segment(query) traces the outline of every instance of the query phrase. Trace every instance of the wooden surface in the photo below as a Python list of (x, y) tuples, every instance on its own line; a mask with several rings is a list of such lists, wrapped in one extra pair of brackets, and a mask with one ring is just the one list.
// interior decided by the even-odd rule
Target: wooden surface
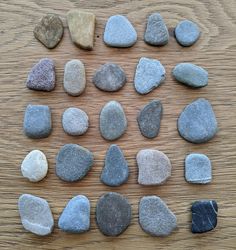
[[(0, 249), (186, 249), (236, 249), (236, 139), (235, 135), (236, 123), (236, 58), (236, 0), (208, 0), (204, 1), (194, 0), (111, 1), (42, 0), (0, 0), (0, 93), (1, 97), (0, 112), (1, 116), (0, 127), (1, 131), (0, 142)], [(116, 188), (110, 188), (100, 183), (99, 178), (104, 161), (104, 155), (110, 143), (101, 138), (98, 125), (100, 108), (109, 100), (121, 101), (128, 119), (128, 129), (125, 135), (115, 142), (122, 148), (130, 166), (130, 177), (126, 185)], [(208, 98), (212, 103), (219, 125), (219, 131), (216, 137), (208, 143), (200, 145), (194, 145), (183, 140), (178, 134), (176, 127), (177, 117), (186, 104), (199, 97)], [(124, 194), (132, 204), (133, 218), (130, 227), (120, 236), (116, 238), (106, 237), (101, 234), (96, 225), (94, 215), (95, 207), (98, 197), (108, 191), (115, 191)], [(159, 195), (168, 205), (176, 215), (178, 220), (178, 229), (168, 237), (164, 238), (151, 237), (142, 231), (138, 223), (138, 203), (141, 196), (151, 194)], [(21, 224), (17, 208), (17, 199), (23, 193), (30, 193), (47, 199), (52, 209), (55, 220), (55, 229), (50, 236), (41, 238), (25, 231)], [(55, 174), (55, 157), (60, 147), (66, 143), (77, 143), (91, 150), (95, 157), (95, 163), (91, 171), (82, 181), (71, 184), (60, 181)], [(137, 167), (135, 161), (135, 154), (142, 148), (154, 148), (165, 152), (171, 160), (173, 167), (172, 176), (166, 184), (158, 187), (144, 187), (137, 184)], [(79, 235), (65, 234), (57, 228), (58, 218), (68, 199), (79, 194), (87, 195), (91, 201), (91, 230), (87, 233)], [(74, 7), (94, 12), (97, 17), (94, 51), (84, 51), (74, 46), (70, 39), (65, 17), (66, 12)], [(166, 68), (167, 74), (165, 83), (148, 95), (140, 96), (134, 91), (133, 82), (134, 69), (141, 55), (159, 59)], [(132, 48), (126, 49), (109, 48), (104, 45), (102, 37), (105, 23), (108, 17), (114, 14), (125, 14), (134, 25), (138, 33), (138, 41)], [(53, 131), (49, 138), (38, 140), (29, 139), (22, 133), (22, 124), (25, 107), (28, 103), (49, 105), (52, 109)], [(206, 199), (216, 199), (219, 206), (218, 225), (214, 231), (200, 235), (193, 235), (190, 231), (191, 218), (190, 207), (193, 200)], [(26, 78), (31, 66), (43, 57), (49, 57), (55, 60), (57, 80), (56, 89), (50, 93), (30, 91), (25, 86)], [(58, 14), (62, 17), (65, 28), (64, 38), (56, 49), (48, 50), (35, 39), (32, 32), (35, 25), (42, 16), (49, 12)], [(95, 88), (91, 81), (94, 71), (102, 64), (110, 61), (121, 64), (129, 80), (123, 89), (115, 93), (105, 93)], [(137, 113), (143, 105), (155, 98), (161, 99), (165, 108), (159, 136), (151, 141), (141, 136), (136, 120)], [(212, 161), (213, 169), (213, 179), (211, 184), (202, 186), (187, 184), (184, 179), (184, 157), (191, 152), (206, 153)], [(178, 63), (185, 61), (195, 63), (206, 68), (209, 73), (209, 87), (193, 90), (177, 83), (171, 78), (171, 70)], [(86, 91), (79, 97), (70, 97), (63, 90), (62, 86), (64, 65), (69, 60), (76, 58), (82, 60), (86, 64), (87, 80)], [(20, 168), (21, 162), (27, 153), (34, 149), (39, 149), (45, 152), (49, 161), (49, 172), (46, 178), (39, 183), (30, 183), (21, 176)], [(171, 33), (169, 44), (160, 48), (148, 46), (142, 40), (147, 15), (158, 10), (164, 18)], [(84, 109), (90, 116), (90, 127), (87, 134), (78, 138), (69, 136), (64, 133), (61, 126), (61, 117), (63, 110), (71, 106), (75, 106)], [(177, 44), (173, 36), (173, 29), (178, 22), (186, 18), (198, 23), (202, 32), (200, 40), (191, 48), (183, 48)]]

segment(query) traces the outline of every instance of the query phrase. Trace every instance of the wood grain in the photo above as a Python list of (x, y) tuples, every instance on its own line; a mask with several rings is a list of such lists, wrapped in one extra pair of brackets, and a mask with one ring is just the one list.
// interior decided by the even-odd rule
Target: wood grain
[[(0, 249), (163, 249), (235, 249), (236, 243), (236, 139), (235, 135), (236, 123), (236, 70), (236, 0), (187, 0), (111, 1), (41, 0), (0, 0), (0, 32), (1, 36), (0, 49), (0, 93), (1, 97), (0, 112), (1, 116), (0, 163)], [(110, 143), (101, 138), (98, 126), (99, 112), (106, 102), (113, 99), (121, 102), (128, 117), (128, 129), (126, 134), (115, 142), (123, 149), (129, 163), (131, 173), (128, 183), (118, 188), (110, 188), (100, 183), (99, 178), (103, 165), (105, 153)], [(176, 120), (183, 107), (197, 97), (205, 97), (212, 102), (219, 124), (219, 131), (216, 137), (208, 143), (200, 145), (194, 145), (183, 140), (178, 134), (176, 127)], [(97, 228), (94, 216), (96, 201), (105, 191), (116, 191), (126, 195), (132, 204), (133, 214), (132, 224), (119, 238), (104, 237)], [(178, 229), (167, 238), (157, 238), (149, 236), (142, 231), (138, 224), (138, 203), (141, 196), (150, 194), (160, 195), (176, 215), (178, 220)], [(30, 193), (47, 199), (53, 211), (56, 225), (53, 234), (44, 238), (37, 237), (25, 231), (21, 225), (17, 209), (17, 199), (23, 193)], [(60, 147), (66, 143), (78, 143), (94, 152), (95, 164), (87, 176), (80, 182), (71, 184), (60, 181), (55, 174), (55, 157)], [(135, 161), (135, 154), (142, 148), (156, 148), (166, 153), (172, 161), (173, 167), (172, 177), (166, 184), (159, 187), (143, 187), (137, 184), (137, 167)], [(60, 231), (57, 226), (58, 218), (67, 201), (76, 194), (84, 194), (90, 198), (92, 207), (91, 222), (91, 229), (88, 233), (80, 235), (67, 234)], [(84, 51), (74, 46), (70, 39), (65, 17), (66, 12), (74, 7), (94, 12), (97, 17), (95, 47), (93, 51)], [(141, 55), (158, 59), (166, 66), (167, 76), (165, 83), (148, 95), (140, 96), (133, 89), (133, 77), (136, 64)], [(127, 49), (107, 48), (102, 41), (104, 26), (108, 17), (114, 14), (125, 14), (134, 25), (138, 33), (138, 42), (131, 48)], [(32, 140), (23, 135), (22, 128), (24, 111), (27, 103), (51, 105), (53, 117), (53, 132), (49, 138), (38, 140)], [(191, 202), (203, 198), (215, 199), (219, 206), (218, 226), (214, 231), (200, 235), (193, 235), (190, 231), (190, 210)], [(25, 87), (25, 80), (30, 69), (41, 57), (50, 57), (56, 61), (57, 86), (54, 92), (47, 93), (31, 91)], [(35, 39), (32, 32), (36, 22), (47, 13), (57, 13), (62, 17), (65, 28), (65, 34), (59, 46), (52, 50), (48, 50)], [(202, 186), (192, 185), (185, 182), (183, 162), (186, 154), (192, 152), (206, 153), (213, 162), (213, 180), (211, 184)], [(118, 92), (109, 94), (96, 89), (91, 81), (94, 71), (102, 64), (109, 61), (121, 64), (127, 75), (128, 81), (124, 88)], [(136, 120), (137, 113), (143, 105), (155, 98), (160, 99), (164, 106), (164, 115), (159, 136), (155, 139), (149, 140), (141, 136)], [(195, 63), (206, 68), (209, 73), (209, 86), (201, 89), (192, 90), (174, 81), (171, 76), (171, 70), (178, 63), (185, 61)], [(74, 58), (80, 59), (86, 64), (87, 78), (86, 92), (79, 97), (70, 97), (63, 90), (62, 83), (64, 66), (67, 61)], [(48, 177), (39, 183), (31, 184), (20, 175), (20, 163), (29, 151), (36, 148), (44, 151), (50, 161)], [(160, 48), (148, 46), (142, 40), (147, 15), (156, 11), (162, 14), (170, 30), (171, 37), (168, 45)], [(89, 114), (91, 125), (87, 134), (78, 138), (68, 136), (62, 131), (61, 116), (64, 109), (71, 106), (81, 107)], [(191, 48), (183, 48), (177, 44), (173, 36), (173, 30), (178, 21), (187, 18), (199, 24), (202, 34), (200, 40)]]

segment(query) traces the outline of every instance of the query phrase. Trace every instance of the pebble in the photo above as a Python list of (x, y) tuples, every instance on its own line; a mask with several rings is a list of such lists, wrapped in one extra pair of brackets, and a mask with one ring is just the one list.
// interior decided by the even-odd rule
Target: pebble
[(102, 109), (100, 115), (100, 131), (103, 138), (109, 140), (113, 140), (117, 139), (122, 136), (125, 132), (127, 128), (127, 120), (123, 109), (120, 103), (116, 101), (109, 101)]
[(81, 135), (85, 134), (88, 129), (89, 125), (89, 119), (86, 113), (82, 110), (78, 108), (77, 108), (72, 107), (65, 110), (62, 117), (62, 122), (63, 128), (66, 133), (70, 135), (76, 136), (77, 135)]
[(172, 73), (175, 79), (180, 82), (186, 85), (194, 88), (198, 88), (203, 87), (208, 85), (208, 72), (204, 69), (203, 68), (198, 66), (191, 63), (180, 63), (173, 69)]
[(191, 208), (192, 214), (192, 233), (202, 233), (207, 232), (212, 230), (216, 227), (217, 223), (217, 220), (218, 206), (215, 200), (201, 200), (199, 201), (194, 202)]
[(168, 157), (162, 152), (157, 150), (151, 149), (145, 149), (139, 151), (136, 157), (138, 168), (138, 183), (142, 185), (159, 185), (164, 183), (171, 175), (171, 170), (172, 168), (171, 163)]
[(65, 144), (60, 150), (56, 158), (56, 173), (58, 177), (64, 181), (71, 182), (77, 181), (82, 179), (88, 172), (91, 168), (93, 164), (93, 154), (87, 149), (79, 145), (75, 144)]
[(28, 75), (28, 77), (26, 83), (27, 88), (34, 90), (43, 91), (52, 91), (55, 87), (55, 66), (53, 60), (52, 60), (48, 58), (42, 58), (38, 63), (34, 65)]
[(145, 196), (141, 198), (139, 205), (139, 222), (142, 229), (147, 233), (153, 236), (168, 236), (177, 226), (177, 221), (176, 217), (173, 212), (169, 209), (165, 202), (161, 200), (158, 196)]
[(79, 195), (74, 197), (67, 203), (67, 204), (59, 218), (58, 225), (58, 227), (62, 230), (66, 232), (75, 233), (82, 233), (88, 231), (90, 227), (90, 203), (87, 197), (83, 195)]
[(179, 134), (185, 139), (190, 142), (195, 143), (203, 143), (208, 141), (214, 137), (217, 132), (218, 128), (217, 127), (217, 123), (215, 115), (211, 105), (209, 101), (203, 98), (199, 98), (190, 104), (186, 106), (180, 115), (177, 123)]
[(154, 13), (148, 17), (147, 25), (144, 37), (144, 41), (149, 44), (151, 45), (158, 46), (162, 46), (167, 44), (169, 40), (169, 33), (164, 21), (162, 17), (159, 13)]
[(156, 137), (158, 134), (160, 129), (160, 125), (162, 116), (162, 105), (161, 101), (157, 100), (153, 100), (143, 107), (143, 108), (138, 115), (137, 119), (140, 131), (142, 134), (144, 136), (151, 139), (152, 138)]
[(166, 75), (165, 69), (162, 64), (158, 60), (142, 57), (139, 61), (139, 62), (136, 69), (134, 80), (134, 84), (136, 91), (140, 94), (146, 94), (150, 92), (154, 89), (158, 87), (165, 79), (165, 73)]
[(96, 72), (93, 78), (93, 82), (97, 88), (98, 88), (101, 90), (111, 92), (116, 91), (122, 88), (126, 82), (126, 76), (124, 71), (119, 65), (112, 63), (107, 63), (103, 65), (96, 71)]
[(134, 45), (136, 43), (137, 39), (137, 35), (136, 31), (130, 22), (125, 16), (119, 15), (110, 16), (106, 24), (104, 34), (104, 41), (106, 45), (113, 47), (130, 47)]
[(48, 164), (47, 159), (45, 155), (42, 151), (38, 150), (34, 150), (27, 154), (21, 165), (21, 171), (23, 176), (28, 179), (32, 182), (37, 182), (41, 180), (47, 175), (48, 169)]
[(97, 203), (96, 208), (96, 221), (99, 229), (104, 235), (111, 236), (117, 236), (124, 232), (130, 224), (132, 215), (131, 208), (131, 206), (126, 198), (121, 195), (121, 194), (113, 192), (109, 192), (101, 196)]
[(96, 19), (94, 14), (92, 13), (82, 11), (74, 9), (70, 10), (67, 14), (67, 21), (72, 41), (78, 46), (84, 49), (91, 50), (93, 49), (94, 45), (94, 41), (95, 25)]
[(176, 39), (180, 45), (185, 46), (190, 46), (192, 45), (199, 39), (200, 35), (200, 31), (198, 25), (188, 20), (184, 20), (180, 22), (179, 23), (175, 29), (175, 35)]
[(212, 171), (211, 162), (209, 158), (205, 155), (204, 154), (192, 153), (187, 156), (185, 160), (185, 177), (186, 181), (190, 183), (205, 184), (211, 182), (212, 178)]
[(45, 199), (29, 194), (24, 194), (19, 197), (18, 204), (19, 213), (20, 215), (22, 224), (25, 229), (37, 235), (43, 236), (48, 235), (52, 232), (54, 225), (54, 221), (52, 213), (48, 203)]
[(34, 34), (35, 38), (39, 40), (43, 45), (50, 49), (51, 49), (57, 46), (57, 44), (61, 41), (63, 34), (64, 30), (62, 22), (58, 15), (52, 14), (47, 14), (47, 15), (43, 17), (39, 23), (35, 26), (34, 30)]
[(23, 123), (24, 131), (25, 133), (28, 137), (37, 139), (41, 138), (45, 138), (49, 136), (52, 130), (51, 113), (50, 109), (48, 106), (44, 105), (33, 105), (29, 104), (26, 109), (25, 111), (24, 120), (24, 125)]
[(85, 90), (86, 84), (86, 76), (84, 64), (79, 60), (75, 59), (73, 59), (66, 63), (64, 73), (64, 89), (69, 95), (74, 96), (78, 96)]
[(101, 177), (101, 181), (105, 184), (109, 186), (119, 186), (126, 182), (128, 178), (129, 174), (129, 169), (128, 164), (119, 146), (118, 146), (114, 144), (109, 147), (109, 148), (106, 154), (105, 165), (102, 171)]

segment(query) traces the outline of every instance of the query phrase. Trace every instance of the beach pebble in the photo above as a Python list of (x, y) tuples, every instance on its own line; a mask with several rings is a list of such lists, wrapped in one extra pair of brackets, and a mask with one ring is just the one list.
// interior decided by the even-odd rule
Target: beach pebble
[(109, 140), (113, 140), (117, 139), (123, 135), (127, 128), (127, 120), (123, 109), (120, 103), (116, 101), (109, 101), (102, 109), (100, 115), (100, 131), (103, 138)]
[(168, 157), (162, 152), (157, 150), (151, 149), (145, 149), (139, 151), (136, 157), (138, 168), (138, 183), (142, 185), (159, 185), (164, 183), (171, 175), (171, 170), (172, 168), (171, 163)]
[(98, 88), (105, 91), (111, 92), (116, 91), (122, 88), (126, 82), (126, 76), (124, 71), (119, 65), (112, 63), (107, 63), (103, 65), (102, 65), (96, 72), (93, 78), (93, 82), (97, 88)]
[(104, 34), (104, 41), (106, 45), (113, 47), (130, 47), (136, 43), (137, 39), (137, 35), (136, 31), (130, 22), (125, 16), (119, 15), (110, 16), (106, 24)]
[(42, 151), (38, 150), (34, 150), (27, 154), (27, 155), (24, 159), (21, 165), (21, 169), (22, 175), (30, 181), (33, 182), (37, 182), (41, 180), (47, 175), (48, 169), (48, 163), (45, 155)]
[(119, 146), (118, 146), (114, 144), (109, 147), (109, 148), (106, 154), (105, 163), (105, 165), (102, 171), (101, 177), (101, 181), (105, 184), (109, 186), (119, 186), (127, 181), (129, 174), (129, 168), (126, 160)]
[(117, 236), (124, 232), (129, 225), (131, 221), (132, 214), (131, 210), (131, 206), (126, 198), (121, 195), (121, 194), (113, 192), (109, 192), (101, 196), (98, 201), (96, 207), (96, 221), (99, 229), (104, 235), (111, 236)]
[(75, 59), (68, 61), (65, 66), (64, 73), (64, 90), (70, 95), (75, 96), (79, 96), (84, 90), (86, 86), (86, 76), (84, 64), (79, 60)]
[(88, 231), (90, 227), (90, 203), (87, 197), (83, 195), (79, 195), (74, 197), (67, 203), (67, 204), (59, 218), (58, 225), (58, 227), (62, 230), (66, 232), (75, 233), (82, 233)]
[(48, 14), (42, 18), (39, 23), (35, 26), (34, 30), (34, 34), (35, 38), (39, 40), (43, 45), (50, 49), (55, 48), (62, 38), (64, 30), (62, 22), (58, 15), (52, 14)]
[(198, 25), (191, 21), (187, 20), (182, 20), (184, 21), (179, 22), (175, 29), (175, 35), (176, 39), (180, 45), (185, 46), (190, 46), (192, 45), (199, 39), (200, 35), (200, 30), (198, 26)]
[(48, 203), (45, 199), (29, 194), (24, 194), (19, 197), (18, 204), (19, 213), (20, 215), (22, 224), (25, 229), (37, 235), (43, 236), (48, 235), (52, 232), (54, 225), (54, 221), (51, 210)]
[(144, 136), (151, 139), (152, 138), (156, 137), (158, 134), (160, 129), (160, 125), (162, 116), (162, 105), (161, 101), (157, 100), (153, 100), (143, 107), (139, 114), (138, 115), (137, 119), (140, 131), (142, 134)]
[(59, 151), (56, 158), (56, 173), (58, 177), (64, 181), (71, 182), (77, 181), (82, 179), (88, 172), (91, 168), (93, 164), (93, 154), (87, 149), (79, 145), (75, 144), (65, 144)]
[(38, 63), (34, 65), (28, 75), (28, 77), (26, 83), (27, 88), (34, 90), (43, 91), (52, 91), (55, 87), (55, 66), (53, 60), (52, 60), (48, 58), (42, 58)]
[(208, 141), (214, 137), (217, 132), (218, 128), (217, 127), (217, 123), (215, 115), (211, 105), (209, 101), (203, 98), (200, 98), (186, 106), (180, 115), (177, 123), (179, 134), (185, 139), (190, 142), (195, 143), (203, 143)]
[(169, 209), (165, 202), (161, 200), (158, 196), (145, 196), (141, 198), (139, 205), (139, 223), (142, 229), (147, 233), (153, 236), (168, 236), (177, 226), (177, 221), (176, 217), (173, 212)]
[(165, 79), (165, 73), (166, 75), (165, 69), (162, 64), (158, 60), (142, 57), (139, 61), (138, 65), (137, 65), (135, 74), (134, 79), (134, 84), (136, 91), (140, 94), (146, 94), (150, 92), (154, 89), (158, 87)]
[(24, 126), (24, 131), (27, 136), (31, 138), (44, 138), (49, 136), (51, 132), (52, 128), (51, 116), (51, 112), (49, 107), (45, 105), (33, 105), (29, 104), (25, 110), (24, 121), (23, 128)]

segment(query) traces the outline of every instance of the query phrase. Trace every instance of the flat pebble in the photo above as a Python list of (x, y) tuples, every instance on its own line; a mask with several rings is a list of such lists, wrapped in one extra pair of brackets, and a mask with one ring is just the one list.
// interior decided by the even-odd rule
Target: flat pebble
[(18, 204), (19, 213), (20, 215), (22, 224), (25, 229), (37, 235), (43, 236), (48, 235), (52, 232), (54, 225), (54, 221), (51, 210), (48, 203), (45, 199), (29, 194), (24, 194), (19, 197)]
[(173, 212), (169, 209), (165, 202), (161, 200), (158, 196), (145, 196), (141, 198), (139, 205), (139, 222), (142, 229), (147, 233), (153, 236), (168, 236), (177, 226), (177, 221), (176, 217)]
[(96, 221), (99, 229), (104, 235), (111, 236), (117, 236), (124, 232), (130, 224), (132, 215), (131, 208), (131, 206), (126, 198), (121, 195), (121, 194), (113, 192), (109, 192), (101, 196), (98, 201), (96, 207)]
[(75, 144), (65, 144), (60, 150), (56, 158), (56, 173), (58, 177), (64, 181), (71, 182), (77, 181), (82, 179), (88, 172), (91, 168), (93, 164), (93, 154), (87, 149), (79, 145)]

